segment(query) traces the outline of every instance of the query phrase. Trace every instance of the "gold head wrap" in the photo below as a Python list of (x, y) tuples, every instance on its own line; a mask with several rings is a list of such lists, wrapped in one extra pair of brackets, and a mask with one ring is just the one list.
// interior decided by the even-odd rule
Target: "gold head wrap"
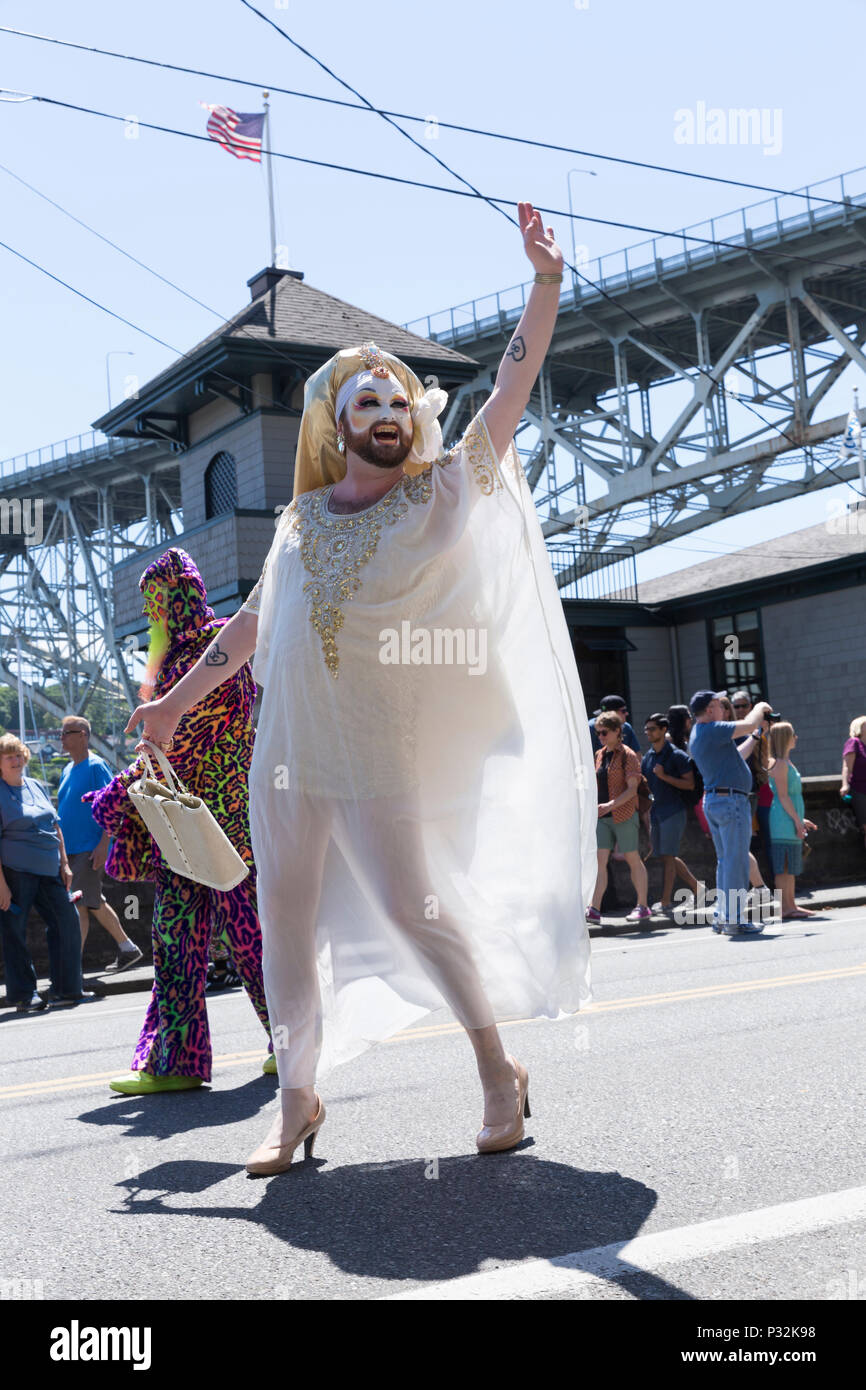
[[(431, 460), (431, 441), (438, 431), (437, 418), (447, 400), (446, 394), (435, 388), (427, 392), (418, 376), (400, 359), (369, 342), (359, 347), (340, 350), (307, 379), (304, 394), (304, 410), (301, 422), (295, 459), (294, 496), (340, 481), (346, 474), (345, 457), (338, 452), (335, 407), (337, 394), (344, 383), (357, 373), (366, 370), (383, 378), (394, 376), (405, 390), (415, 425), (412, 449), (403, 466), (405, 473), (415, 475), (430, 467)], [(441, 452), (441, 432), (437, 438)]]

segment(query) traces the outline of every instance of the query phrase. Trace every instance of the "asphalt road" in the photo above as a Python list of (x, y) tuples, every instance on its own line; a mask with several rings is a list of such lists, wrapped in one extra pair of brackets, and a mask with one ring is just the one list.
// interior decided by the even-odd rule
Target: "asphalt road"
[(721, 939), (703, 927), (593, 935), (595, 1005), (569, 1020), (504, 1024), (505, 1044), (529, 1067), (532, 1113), (524, 1146), (506, 1155), (478, 1156), (473, 1145), (482, 1110), (470, 1049), (459, 1028), (443, 1013), (332, 1073), (321, 1089), (329, 1112), (312, 1161), (268, 1181), (247, 1178), (242, 1163), (268, 1127), (277, 1081), (260, 1075), (264, 1036), (244, 995), (215, 996), (209, 1007), (217, 1062), (211, 1089), (136, 1099), (109, 1093), (105, 1079), (127, 1068), (146, 998), (130, 994), (32, 1018), (0, 1013), (3, 1223), (0, 1288), (49, 1298), (373, 1299), (395, 1297), (550, 1299), (846, 1299), (866, 1297), (866, 1213), (863, 1001), (866, 984), (866, 912), (854, 907), (811, 922), (773, 927), (760, 939)]

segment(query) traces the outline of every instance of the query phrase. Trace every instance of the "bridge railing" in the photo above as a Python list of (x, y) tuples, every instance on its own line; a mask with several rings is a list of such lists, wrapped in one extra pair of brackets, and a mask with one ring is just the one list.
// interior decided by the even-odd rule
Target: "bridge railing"
[(0, 480), (30, 469), (63, 462), (67, 467), (71, 461), (76, 460), (83, 464), (95, 459), (120, 455), (134, 449), (140, 449), (146, 441), (137, 439), (108, 437), (96, 431), (89, 431), (0, 461)]
[(552, 541), (546, 544), (561, 599), (638, 601), (638, 592), (634, 548), (617, 546), (615, 559), (609, 552), (592, 551), (573, 542)]
[[(856, 207), (866, 207), (866, 192), (850, 193), (851, 188), (866, 189), (866, 166), (804, 187), (794, 193), (774, 196), (665, 235), (653, 237), (595, 258), (578, 257), (577, 268), (584, 277), (566, 273), (560, 297), (561, 308), (598, 296), (597, 284), (610, 294), (659, 279), (660, 275), (718, 262), (737, 253), (728, 247), (703, 243), (720, 241), (732, 243), (735, 248), (775, 243), (791, 232), (814, 229), (829, 222), (847, 221)], [(521, 316), (531, 280), (405, 323), (404, 328), (435, 341), (459, 342), (509, 329)]]

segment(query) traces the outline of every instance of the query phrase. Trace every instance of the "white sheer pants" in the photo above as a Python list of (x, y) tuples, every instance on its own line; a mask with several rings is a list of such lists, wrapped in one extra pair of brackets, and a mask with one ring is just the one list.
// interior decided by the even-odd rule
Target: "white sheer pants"
[[(258, 877), (258, 908), (263, 940), (263, 976), (281, 1088), (313, 1086), (322, 1042), (323, 1015), (317, 956), (324, 942), (317, 931), (326, 855), (333, 838), (356, 886), (384, 927), (377, 941), (387, 957), (389, 933), (397, 933), (398, 957), (408, 944), (413, 960), (465, 1028), (488, 1027), (496, 1021), (464, 932), (448, 913), (429, 917), (430, 903), (436, 900), (436, 884), (431, 881), (414, 797), (345, 802), (269, 787), (263, 797), (251, 796), (251, 830)], [(376, 975), (377, 938), (366, 934), (358, 942), (359, 974)], [(392, 960), (383, 972), (388, 984), (400, 993), (400, 968)], [(404, 973), (407, 997), (412, 998), (412, 980)], [(434, 999), (426, 1007), (438, 1007)]]

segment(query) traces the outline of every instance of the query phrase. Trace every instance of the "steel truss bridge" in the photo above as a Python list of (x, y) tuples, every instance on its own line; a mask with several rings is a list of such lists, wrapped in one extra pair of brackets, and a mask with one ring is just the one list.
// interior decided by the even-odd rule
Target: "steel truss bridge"
[[(552, 347), (518, 432), (518, 443), (564, 594), (598, 598), (615, 590), (633, 592), (634, 553), (695, 531), (717, 520), (856, 477), (857, 461), (835, 461), (847, 411), (827, 417), (821, 404), (848, 367), (866, 371), (866, 169), (804, 189), (806, 199), (776, 198), (584, 265), (591, 287), (575, 275), (564, 285)], [(108, 703), (113, 734), (93, 747), (116, 763), (129, 707), (137, 703), (131, 653), (114, 631), (113, 570), (120, 561), (183, 536), (180, 491), (181, 448), (166, 441), (89, 434), (0, 464), (0, 682), (16, 687), (20, 666), (27, 701), (56, 720)], [(481, 372), (453, 394), (444, 423), (446, 441), (455, 440), (493, 383), (496, 367), (522, 311), (528, 286), (522, 285), (405, 325), (480, 361)]]
[(31, 707), (37, 707), (58, 723), (65, 714), (86, 714), (105, 700), (115, 737), (110, 744), (93, 734), (90, 745), (113, 763), (130, 708), (139, 702), (133, 685), (131, 653), (115, 638), (113, 609), (114, 565), (179, 533), (180, 483), (178, 460), (168, 447), (149, 441), (110, 439), (91, 432), (4, 462), (0, 474), (0, 682), (17, 686), (20, 662), (26, 702), (26, 727), (32, 729)]
[[(802, 197), (776, 197), (583, 264), (584, 279), (566, 276), (551, 349), (518, 434), (518, 444), (547, 536), (570, 531), (600, 563), (622, 555), (621, 541), (638, 553), (725, 518), (857, 477), (858, 462), (836, 463), (850, 399), (845, 397), (845, 415), (826, 416), (825, 397), (850, 366), (853, 386), (866, 368), (866, 168), (805, 188)], [(464, 352), (485, 364), (477, 378), (460, 388), (452, 403), (445, 432), (453, 434), (492, 385), (497, 365), (522, 312), (529, 286), (525, 284), (414, 321), (403, 326)]]

